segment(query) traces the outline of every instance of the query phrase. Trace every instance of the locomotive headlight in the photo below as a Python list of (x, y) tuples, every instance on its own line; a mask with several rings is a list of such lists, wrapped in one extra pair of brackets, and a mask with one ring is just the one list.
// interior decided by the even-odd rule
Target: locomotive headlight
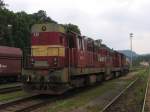
[(35, 62), (33, 58), (31, 58), (31, 63), (34, 64), (34, 62)]
[(57, 57), (54, 57), (53, 61), (54, 59), (54, 65), (57, 65), (58, 61)]
[(57, 60), (56, 56), (54, 59), (54, 62), (58, 61)]

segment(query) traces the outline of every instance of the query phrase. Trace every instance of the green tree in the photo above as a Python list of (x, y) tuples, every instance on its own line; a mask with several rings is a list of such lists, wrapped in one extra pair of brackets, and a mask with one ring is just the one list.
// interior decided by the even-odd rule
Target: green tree
[(143, 61), (150, 62), (150, 54), (146, 54), (148, 55), (140, 55), (133, 60), (133, 64), (134, 66), (138, 66), (140, 63), (141, 62)]
[[(30, 47), (30, 34), (31, 26), (36, 23), (44, 23), (46, 22), (57, 23), (49, 17), (48, 18), (46, 12), (41, 10), (36, 13), (32, 14), (28, 14), (25, 12), (24, 11), (15, 13), (11, 11), (7, 10), (9, 9), (3, 8), (5, 9), (0, 9), (0, 45), (4, 45), (18, 47), (23, 49), (27, 47)], [(12, 27), (7, 27), (10, 26)]]
[(47, 16), (46, 11), (40, 10), (38, 12), (33, 14), (33, 18), (36, 22), (37, 23), (44, 23), (48, 22), (53, 23), (57, 23), (57, 22), (53, 20), (49, 17)]
[(1, 10), (3, 7), (4, 9), (6, 4), (1, 0), (0, 0), (0, 6)]
[(12, 26), (14, 15), (14, 13), (10, 11), (5, 8), (4, 9), (0, 9), (0, 44), (3, 45), (10, 45), (10, 47), (12, 42), (13, 44), (13, 40), (12, 37), (13, 39), (12, 34)]
[[(27, 13), (23, 11), (15, 13), (14, 12), (9, 10), (10, 9), (5, 8), (5, 3), (1, 0), (0, 1), (0, 45), (12, 46), (22, 48), (20, 49), (25, 50), (25, 48), (29, 48), (30, 47), (31, 35), (31, 27), (33, 24), (40, 23), (56, 23), (57, 25), (57, 22), (53, 20), (49, 17), (47, 15), (45, 11), (41, 10), (38, 11), (38, 12), (31, 14), (27, 14)], [(78, 26), (71, 24), (66, 24), (62, 26), (64, 26), (66, 30), (66, 32), (71, 31), (75, 32), (80, 34), (80, 28), (79, 30)]]
[(76, 25), (70, 23), (68, 24), (61, 25), (65, 28), (66, 32), (70, 32), (71, 31), (75, 32), (79, 34), (81, 34), (79, 27)]

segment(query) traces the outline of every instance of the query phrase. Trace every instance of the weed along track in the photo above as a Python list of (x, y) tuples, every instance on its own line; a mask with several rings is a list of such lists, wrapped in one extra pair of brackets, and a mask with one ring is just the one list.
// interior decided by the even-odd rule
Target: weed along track
[[(144, 97), (143, 108), (142, 108), (142, 112), (149, 112), (150, 111), (150, 75), (147, 82), (147, 85), (146, 84), (145, 97)], [(150, 71), (149, 71), (150, 72)], [(150, 74), (150, 73), (149, 74)]]
[[(118, 95), (107, 105), (106, 105), (102, 111), (103, 112), (107, 112), (107, 111), (111, 112), (115, 112), (117, 108), (117, 112), (118, 111), (118, 107), (121, 105), (118, 103), (117, 103), (120, 99), (125, 93), (126, 92), (137, 82), (138, 78), (137, 79), (130, 83), (124, 90), (119, 93), (119, 95)], [(119, 105), (116, 105), (117, 104)], [(115, 105), (115, 106), (114, 107), (114, 105)]]
[[(117, 79), (112, 80), (104, 82), (102, 85), (98, 85), (93, 87), (88, 87), (86, 90), (85, 88), (81, 90), (70, 92), (66, 94), (68, 94), (66, 98), (65, 96), (67, 95), (63, 95), (64, 97), (57, 101), (46, 105), (32, 111), (33, 112), (70, 112), (98, 112), (102, 109), (103, 109), (105, 105), (109, 102), (125, 88), (132, 82), (133, 84), (134, 82), (134, 81), (138, 80), (139, 74), (138, 72), (133, 72), (135, 73), (129, 73), (128, 75), (121, 77)], [(142, 72), (143, 74), (143, 71)]]
[(0, 112), (27, 112), (32, 111), (39, 108), (40, 107), (44, 106), (48, 104), (55, 103), (53, 102), (57, 101), (70, 98), (74, 96), (76, 94), (78, 94), (83, 91), (87, 91), (87, 89), (82, 90), (78, 89), (78, 90), (71, 91), (63, 95), (54, 96), (46, 95), (35, 95), (22, 98), (12, 101), (1, 104), (0, 105)]
[[(147, 80), (148, 74), (147, 72), (142, 74), (144, 75), (139, 77), (132, 82), (122, 91), (109, 103), (99, 112), (141, 112), (145, 91)], [(144, 111), (142, 111), (142, 112), (146, 112)]]
[(0, 88), (0, 94), (3, 94), (12, 92), (21, 91), (22, 89), (21, 85), (18, 85), (10, 87)]
[(0, 112), (27, 112), (39, 107), (40, 106), (41, 106), (47, 103), (51, 103), (49, 102), (55, 99), (51, 98), (44, 98), (43, 96), (39, 95), (33, 95), (35, 96), (30, 96), (23, 98), (15, 100), (10, 102), (4, 103), (0, 105)]
[[(105, 99), (105, 96), (110, 97), (109, 100), (110, 100), (113, 98), (121, 91), (126, 87), (129, 89), (138, 82), (140, 78), (137, 77), (139, 77), (137, 73), (131, 73), (127, 75), (113, 80), (104, 82), (102, 85), (98, 85), (87, 87), (74, 89), (65, 93), (66, 94), (56, 96), (54, 95), (36, 95), (24, 97), (11, 101), (0, 104), (0, 112), (31, 112), (29, 111), (38, 112), (44, 112), (50, 110), (50, 112), (58, 112), (62, 111), (65, 112), (69, 112), (74, 109), (76, 110), (77, 108), (89, 103), (90, 102), (96, 100), (94, 99), (99, 99), (100, 102), (103, 102), (103, 100), (101, 100), (100, 101), (100, 96), (104, 96), (102, 97), (101, 98), (106, 100), (108, 99)], [(97, 108), (99, 109), (99, 112), (105, 105), (101, 105), (102, 108), (101, 109)], [(78, 110), (74, 112), (83, 112)], [(105, 101), (104, 100), (105, 104), (109, 103), (106, 101)], [(96, 111), (87, 111), (90, 112), (98, 112)], [(106, 94), (109, 93), (108, 95), (103, 95)], [(112, 96), (112, 92), (113, 93), (113, 97), (110, 96)], [(126, 90), (125, 88), (124, 92)], [(48, 109), (45, 108), (49, 107), (48, 108)], [(128, 84), (128, 88), (127, 86)]]

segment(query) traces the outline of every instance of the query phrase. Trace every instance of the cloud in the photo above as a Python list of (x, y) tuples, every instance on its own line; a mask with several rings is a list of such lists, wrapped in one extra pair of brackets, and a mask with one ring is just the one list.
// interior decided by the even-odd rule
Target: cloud
[(145, 45), (150, 41), (150, 35), (149, 31), (150, 27), (150, 21), (149, 23), (150, 18), (149, 11), (150, 9), (149, 4), (150, 6), (150, 1), (148, 0), (41, 0), (43, 1), (35, 0), (5, 0), (9, 5), (9, 9), (16, 11), (24, 10), (30, 13), (36, 12), (41, 9), (46, 11), (49, 16), (60, 23), (72, 23), (77, 25), (80, 27), (82, 34), (96, 39), (101, 38), (104, 42), (105, 43), (112, 48), (117, 49), (129, 49), (130, 47), (129, 33), (132, 32), (134, 33), (133, 48), (136, 52), (141, 53), (150, 53), (150, 47)]

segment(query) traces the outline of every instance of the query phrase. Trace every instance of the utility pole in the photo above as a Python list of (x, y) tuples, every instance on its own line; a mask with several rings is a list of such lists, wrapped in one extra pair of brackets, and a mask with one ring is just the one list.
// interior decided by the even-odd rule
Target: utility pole
[(9, 38), (8, 36), (9, 40), (9, 43), (11, 47), (14, 47), (14, 44), (12, 36), (12, 27), (14, 27), (10, 24), (7, 25), (8, 30)]
[(131, 63), (130, 67), (132, 68), (133, 64), (133, 60), (132, 47), (132, 43), (133, 33), (130, 33), (130, 45), (131, 55), (130, 53), (131, 57), (131, 61), (130, 59)]

